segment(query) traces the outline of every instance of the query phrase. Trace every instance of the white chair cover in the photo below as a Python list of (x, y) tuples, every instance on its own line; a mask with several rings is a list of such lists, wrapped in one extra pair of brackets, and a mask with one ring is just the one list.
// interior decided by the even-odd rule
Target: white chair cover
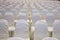
[(28, 25), (27, 21), (23, 20), (18, 20), (16, 23), (16, 27), (14, 28), (16, 28), (14, 36), (17, 37), (28, 38)]
[(46, 20), (49, 26), (52, 25), (53, 25), (54, 21), (55, 21), (55, 17), (54, 14), (50, 13), (49, 12), (46, 16)]
[(9, 36), (8, 31), (8, 25), (7, 27), (8, 23), (6, 20), (2, 19), (0, 19), (0, 40), (7, 40)]
[(23, 13), (19, 14), (17, 18), (18, 20), (21, 19), (27, 20), (27, 18), (26, 13)]
[(40, 14), (36, 13), (32, 13), (32, 17), (33, 23), (34, 23), (39, 20), (40, 20)]
[(39, 40), (43, 38), (48, 36), (48, 30), (47, 23), (43, 21), (37, 21), (35, 24), (35, 40), (39, 39), (37, 40)]
[(53, 34), (53, 36), (59, 39), (60, 40), (60, 20), (56, 20), (54, 23)]
[(5, 14), (5, 19), (8, 20), (10, 26), (11, 25), (14, 23), (14, 14), (13, 13), (9, 13), (9, 12)]

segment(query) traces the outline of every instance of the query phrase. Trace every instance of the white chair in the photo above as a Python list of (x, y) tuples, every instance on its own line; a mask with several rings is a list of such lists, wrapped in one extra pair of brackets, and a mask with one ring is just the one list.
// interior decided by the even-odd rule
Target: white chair
[[(15, 8), (13, 9), (11, 9), (10, 12), (14, 13), (15, 17), (16, 15), (17, 17), (19, 10)], [(17, 6), (17, 5), (16, 4), (16, 6)]]
[(14, 36), (15, 37), (27, 38), (29, 38), (28, 33), (28, 25), (27, 21), (23, 20), (18, 20), (16, 23), (16, 27), (14, 28), (16, 28)]
[(55, 18), (54, 14), (50, 13), (49, 12), (46, 16), (46, 20), (49, 26), (52, 26), (55, 20)]
[(56, 20), (54, 23), (53, 33), (53, 37), (55, 37), (59, 39), (60, 40), (60, 20)]
[(39, 20), (40, 20), (40, 14), (36, 13), (32, 13), (32, 17), (33, 23), (34, 23)]
[(13, 25), (14, 21), (14, 14), (12, 13), (7, 12), (5, 15), (5, 19), (8, 20), (9, 24), (9, 25)]
[(27, 20), (27, 18), (26, 13), (22, 13), (18, 14), (17, 18), (18, 20), (21, 19)]
[(8, 21), (3, 19), (0, 19), (0, 40), (7, 40), (9, 38), (8, 27)]
[(35, 24), (35, 40), (39, 40), (43, 39), (43, 38), (48, 36), (48, 27), (46, 21), (37, 21)]
[(59, 40), (57, 38), (51, 37), (47, 37), (45, 38), (41, 39), (43, 40)]
[[(6, 9), (2, 8), (0, 9), (0, 13), (2, 13), (3, 17), (6, 11)], [(4, 6), (3, 4), (1, 7)]]
[(20, 19), (22, 20), (17, 20), (16, 23), (14, 34), (14, 36), (8, 39), (11, 40), (29, 40), (28, 35), (28, 24), (26, 20)]

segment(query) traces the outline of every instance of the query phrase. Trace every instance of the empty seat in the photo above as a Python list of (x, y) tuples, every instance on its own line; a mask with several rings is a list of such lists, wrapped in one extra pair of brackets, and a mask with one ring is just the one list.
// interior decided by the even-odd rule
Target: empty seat
[(47, 37), (43, 39), (41, 40), (59, 40), (57, 38), (51, 37)]
[(55, 37), (59, 39), (60, 40), (60, 20), (56, 20), (54, 23), (53, 33), (53, 37)]
[(39, 40), (43, 39), (43, 38), (48, 36), (48, 29), (46, 21), (37, 21), (35, 24), (35, 40)]
[(6, 11), (3, 7), (5, 5), (1, 5), (0, 12), (1, 14), (2, 12), (3, 18)]
[(13, 8), (15, 9), (11, 9), (10, 12), (14, 13), (14, 14), (16, 17), (19, 12), (19, 9)]
[(33, 23), (34, 23), (39, 20), (40, 20), (40, 14), (36, 13), (32, 13), (32, 17)]
[(20, 19), (22, 20), (18, 20), (16, 23), (16, 27), (14, 28), (16, 28), (14, 36), (17, 37), (26, 38), (30, 37), (28, 35), (28, 25), (27, 21)]
[(13, 25), (14, 21), (14, 14), (12, 13), (7, 12), (5, 15), (5, 19), (8, 20), (10, 26)]
[(28, 36), (29, 38), (28, 33), (28, 24), (26, 20), (20, 19), (22, 20), (17, 20), (16, 23), (14, 34), (14, 37), (9, 38), (9, 40), (29, 40)]
[(4, 20), (5, 19), (0, 19), (0, 40), (7, 40), (9, 36), (8, 31), (8, 21)]
[(54, 14), (50, 13), (49, 12), (46, 16), (46, 20), (49, 26), (52, 26), (55, 20), (55, 18)]
[(18, 21), (20, 19), (28, 20), (27, 19), (26, 13), (22, 13), (18, 14), (18, 18), (17, 16)]

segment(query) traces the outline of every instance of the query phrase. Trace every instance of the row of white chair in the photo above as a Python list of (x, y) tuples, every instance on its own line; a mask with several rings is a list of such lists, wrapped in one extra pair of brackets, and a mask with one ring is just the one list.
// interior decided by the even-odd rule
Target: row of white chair
[[(21, 38), (17, 37), (17, 36), (12, 39), (13, 38), (9, 38), (9, 35), (8, 30), (9, 32), (8, 25), (8, 21), (3, 19), (0, 19), (0, 40), (27, 40), (25, 38), (19, 37)], [(18, 35), (17, 33), (16, 35)], [(16, 25), (16, 27), (17, 27), (17, 26)], [(18, 32), (18, 31), (17, 30), (17, 32)], [(22, 36), (23, 36), (23, 35), (22, 34)]]
[(60, 8), (60, 2), (58, 0), (57, 2), (55, 1), (52, 2), (48, 1), (49, 2), (45, 1), (43, 1), (39, 2), (37, 4), (37, 2), (34, 4), (36, 8), (40, 13), (40, 14), (44, 16), (45, 15), (48, 13), (52, 13), (57, 17), (55, 18), (60, 19), (60, 15), (59, 17), (60, 13), (59, 14), (60, 10), (59, 12)]
[[(29, 29), (28, 31), (29, 27), (27, 21), (23, 20), (18, 20), (16, 23), (15, 29), (16, 28), (14, 32), (14, 37), (11, 39), (18, 37), (24, 38), (25, 39), (29, 39)], [(46, 22), (42, 21), (39, 21), (35, 23), (34, 28), (35, 26), (35, 30), (34, 33), (35, 31), (34, 37), (35, 35), (35, 40), (37, 40), (38, 38), (38, 40), (42, 39), (46, 37), (48, 37), (48, 27)], [(0, 31), (1, 37), (0, 35), (1, 40), (3, 37), (3, 39), (7, 39), (9, 35), (8, 32), (8, 21), (7, 21), (3, 19), (1, 19), (0, 22), (0, 29), (1, 27)], [(56, 21), (55, 21), (53, 29), (53, 37), (57, 37), (55, 38), (60, 39), (60, 28), (59, 30), (60, 26), (60, 20)]]
[[(34, 30), (35, 34), (35, 40), (38, 39), (38, 40), (43, 39), (43, 38), (48, 37), (48, 27), (46, 22), (44, 21), (39, 21), (35, 23), (34, 28), (35, 26), (35, 32)], [(19, 20), (18, 22), (17, 20), (16, 29), (15, 34), (16, 32), (15, 36), (24, 38), (28, 38), (29, 36), (28, 35), (28, 31), (29, 25), (28, 27), (27, 21), (23, 20)], [(59, 34), (59, 30), (60, 20), (56, 20), (58, 21), (55, 21), (54, 25), (53, 29), (54, 27), (53, 34), (52, 36), (57, 38), (60, 39)], [(21, 33), (20, 31), (21, 29)], [(21, 27), (20, 28), (20, 26), (21, 26)], [(22, 31), (22, 29), (23, 29), (23, 30)], [(24, 36), (23, 37), (23, 35), (24, 35)], [(42, 35), (43, 35), (43, 36), (42, 37)]]
[[(17, 15), (15, 18), (14, 13), (7, 13), (4, 15), (4, 19), (8, 20), (10, 23), (13, 22), (16, 18), (18, 21), (19, 19), (29, 20), (27, 19), (27, 14), (26, 13), (21, 13)], [(45, 15), (45, 19), (49, 25), (52, 25), (55, 19), (55, 15), (51, 13), (48, 13), (47, 15)], [(40, 13), (32, 13), (32, 15), (31, 16), (33, 17), (31, 18), (34, 24), (36, 21), (41, 20), (41, 16), (40, 16)], [(2, 14), (0, 13), (1, 16)], [(2, 16), (1, 17), (2, 17)]]

